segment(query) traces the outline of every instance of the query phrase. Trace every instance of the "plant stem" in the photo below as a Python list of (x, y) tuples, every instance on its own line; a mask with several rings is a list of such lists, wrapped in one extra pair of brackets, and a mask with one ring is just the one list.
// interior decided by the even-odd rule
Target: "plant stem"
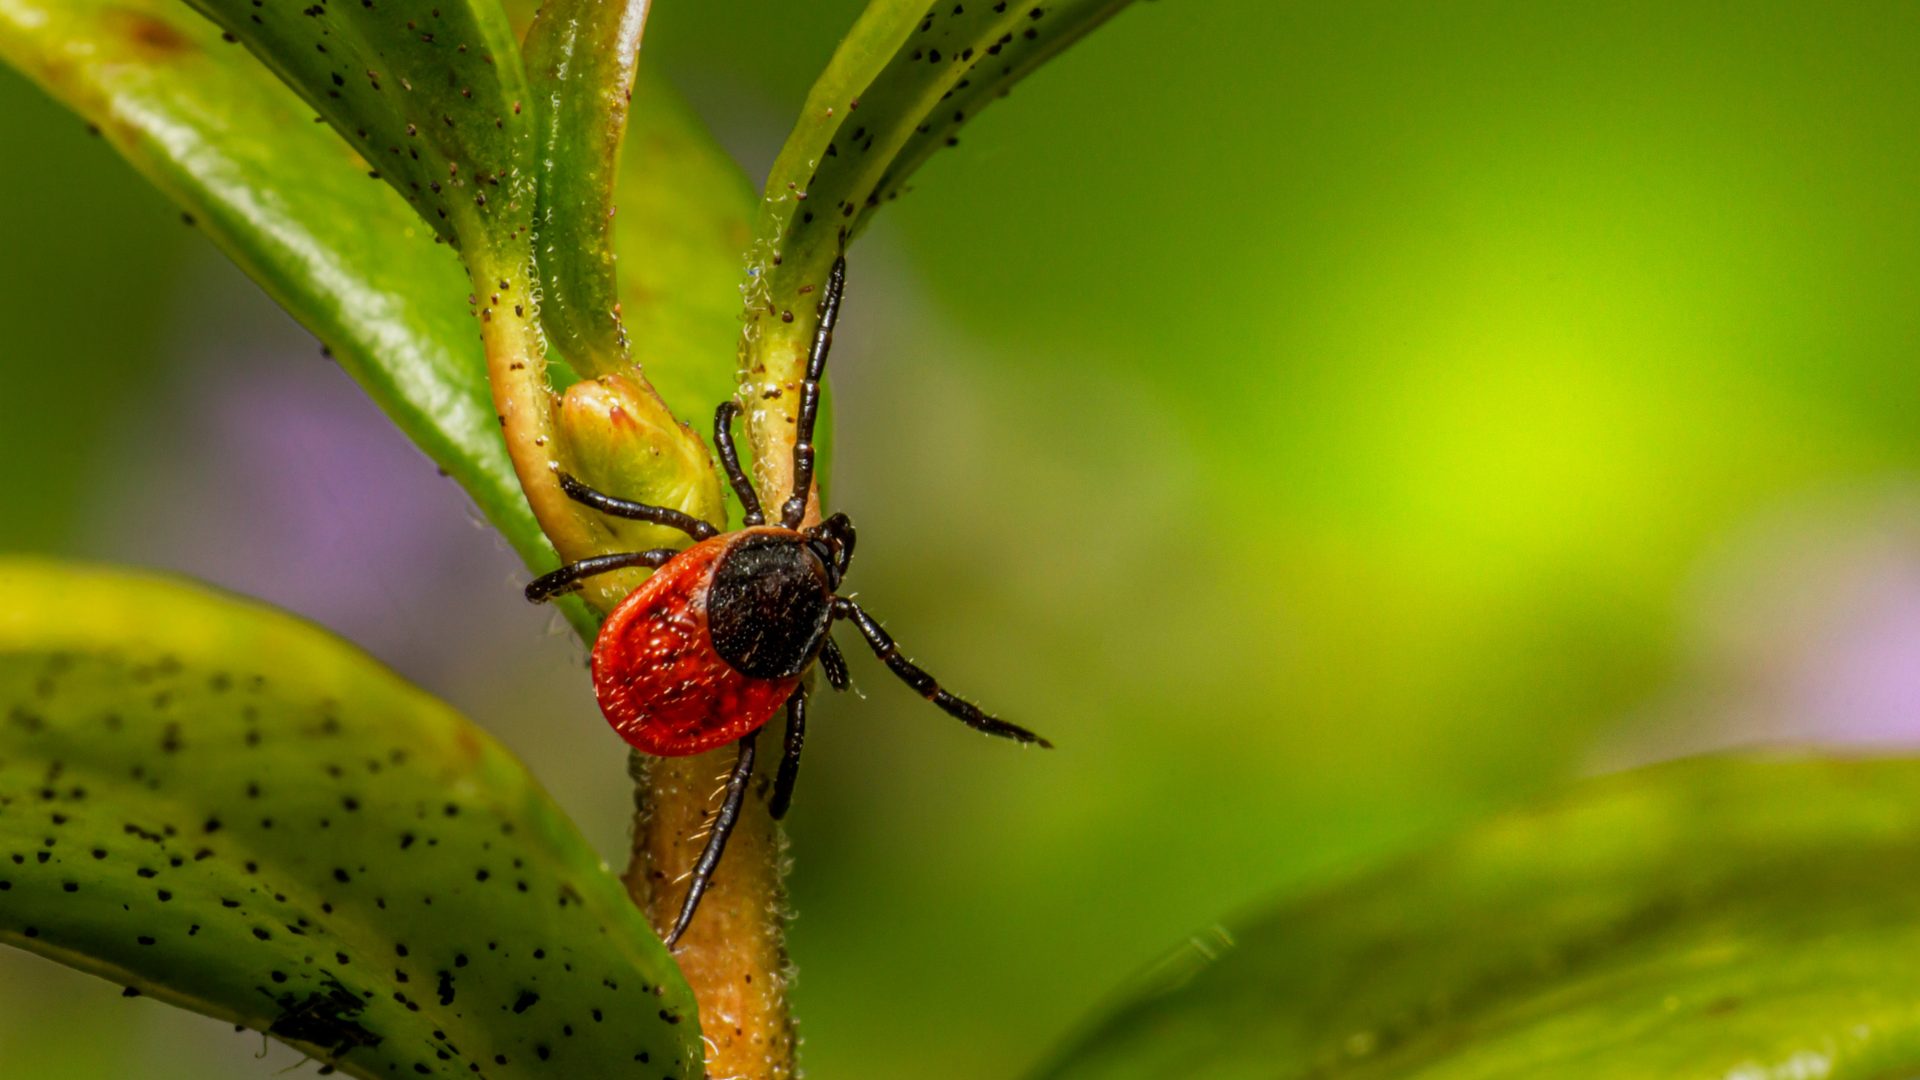
[[(788, 1080), (796, 1074), (794, 1033), (788, 1007), (782, 839), (766, 808), (768, 781), (757, 778), (699, 914), (675, 948), (676, 961), (699, 1003), (701, 1028), (707, 1047), (707, 1073), (718, 1080)], [(493, 394), (509, 453), (535, 516), (563, 559), (572, 560), (606, 552), (610, 534), (570, 502), (558, 485), (556, 469), (564, 465), (565, 448), (557, 436), (553, 396), (546, 375), (545, 348), (530, 304), (516, 310), (509, 294), (525, 290), (526, 273), (489, 272), (477, 267), (474, 275)], [(683, 879), (703, 848), (709, 814), (736, 752), (730, 747), (689, 758), (654, 759), (635, 753), (631, 759), (636, 805), (631, 863), (624, 877), (628, 891), (662, 937), (673, 924), (684, 892)], [(603, 615), (625, 595), (620, 582), (609, 582), (582, 592), (588, 604)]]
[(538, 325), (537, 308), (530, 297), (532, 277), (525, 266), (489, 265), (489, 260), (476, 257), (472, 269), (476, 314), (480, 319), (491, 390), (509, 455), (536, 519), (563, 559), (577, 559), (595, 553), (599, 537), (560, 488), (557, 476), (562, 449), (556, 436), (553, 396), (546, 377), (545, 346)]
[[(784, 839), (767, 811), (768, 779), (764, 773), (756, 777), (711, 888), (675, 950), (675, 959), (699, 1000), (709, 1075), (716, 1079), (787, 1080), (796, 1075), (794, 1031), (788, 1005), (788, 960), (785, 948)], [(635, 785), (635, 812), (631, 861), (624, 878), (630, 895), (663, 934), (675, 921), (684, 892), (684, 877), (704, 845), (709, 814), (736, 753), (730, 746), (689, 758), (651, 758), (635, 752), (629, 762)]]

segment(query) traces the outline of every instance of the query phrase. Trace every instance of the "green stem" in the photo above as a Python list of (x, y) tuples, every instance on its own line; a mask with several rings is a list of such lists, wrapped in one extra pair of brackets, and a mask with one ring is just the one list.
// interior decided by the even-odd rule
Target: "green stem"
[[(697, 918), (675, 948), (675, 959), (699, 1002), (709, 1076), (785, 1080), (795, 1075), (795, 1043), (788, 1003), (782, 839), (767, 810), (765, 777), (755, 785)], [(545, 347), (531, 306), (514, 300), (524, 292), (524, 273), (487, 269), (476, 259), (475, 289), (495, 404), (513, 464), (537, 519), (565, 561), (610, 551), (611, 532), (568, 500), (557, 481), (557, 470), (572, 467), (557, 428), (555, 401), (546, 376)], [(636, 808), (631, 862), (625, 878), (630, 895), (662, 937), (672, 924), (684, 892), (684, 876), (700, 854), (719, 784), (733, 762), (729, 748), (690, 758), (655, 759), (633, 754)], [(638, 578), (608, 574), (582, 593), (587, 604), (601, 615), (615, 607)]]
[[(699, 1000), (709, 1076), (763, 1080), (789, 1080), (797, 1074), (795, 1037), (788, 1001), (789, 965), (784, 939), (787, 909), (783, 878), (787, 863), (784, 838), (767, 810), (768, 778), (764, 773), (755, 780), (710, 889), (673, 955)], [(631, 860), (624, 879), (630, 894), (658, 930), (671, 926), (679, 910), (686, 872), (701, 851), (723, 779), (734, 763), (735, 751), (730, 746), (693, 757), (653, 758), (635, 752), (629, 759), (636, 801)]]

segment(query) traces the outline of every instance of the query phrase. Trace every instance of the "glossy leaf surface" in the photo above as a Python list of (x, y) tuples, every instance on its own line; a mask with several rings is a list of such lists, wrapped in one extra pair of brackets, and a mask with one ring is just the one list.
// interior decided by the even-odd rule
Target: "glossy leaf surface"
[[(638, 65), (648, 3), (633, 0), (611, 4), (565, 2), (505, 5), (515, 25), (524, 25), (529, 79), (535, 96), (540, 190), (535, 261), (541, 283), (543, 327), (574, 373), (589, 379), (568, 387), (558, 424), (576, 474), (600, 489), (725, 524), (722, 488), (704, 437), (715, 406), (733, 394), (737, 351), (739, 270), (753, 198), (743, 175), (660, 77)], [(598, 519), (611, 530), (595, 537), (595, 551), (682, 545), (680, 534)], [(604, 602), (616, 601), (645, 571), (603, 576), (592, 587)], [(589, 380), (618, 388), (623, 407), (610, 414), (584, 400), (608, 397)], [(592, 413), (616, 421), (609, 427), (580, 422)]]
[(532, 777), (483, 731), (346, 644), (299, 620), (180, 582), (27, 560), (0, 561), (0, 805), (0, 939), (172, 1002), (267, 1032), (359, 1076), (697, 1076), (700, 1046), (692, 999), (669, 958), (621, 887)]
[(531, 127), (517, 43), (497, 0), (381, 0), (377, 3), (264, 3), (253, 0), (186, 0), (250, 49), (346, 137), (375, 173), (388, 180), (449, 243), (485, 246), (498, 258), (526, 247), (534, 200), (526, 162)]
[(619, 284), (621, 308), (643, 373), (677, 416), (705, 436), (715, 407), (733, 396), (737, 382), (742, 265), (751, 234), (754, 193), (743, 172), (714, 141), (677, 93), (643, 63), (636, 77), (613, 222), (615, 246), (621, 255)]
[[(310, 330), (415, 443), (469, 492), (485, 515), (535, 570), (557, 562), (526, 504), (501, 442), (476, 326), (465, 300), (471, 287), (457, 260), (390, 188), (367, 177), (366, 163), (264, 66), (183, 5), (170, 0), (0, 0), (0, 54), (85, 118)], [(712, 143), (671, 90), (643, 70), (635, 84), (636, 113), (625, 154), (646, 164), (622, 169), (616, 241), (647, 256), (629, 260), (621, 298), (629, 324), (645, 343), (646, 373), (675, 412), (701, 430), (714, 405), (732, 393), (738, 328), (737, 281), (752, 197), (739, 170)], [(689, 489), (706, 481), (679, 475), (658, 478), (661, 490)], [(583, 634), (593, 630), (584, 609), (568, 605)], [(660, 459), (679, 468), (690, 456), (678, 451)]]
[(1920, 933), (1910, 899), (1920, 875), (1920, 762), (1699, 759), (1594, 781), (1560, 803), (1494, 821), (1428, 855), (1278, 910), (1242, 930), (1202, 935), (1043, 1075), (1057, 1078), (1204, 1077), (1888, 1077), (1920, 1069)]
[(526, 35), (526, 65), (535, 108), (537, 197), (536, 256), (542, 296), (541, 314), (551, 342), (583, 376), (621, 371), (629, 348), (619, 314), (612, 222), (616, 210), (615, 182), (648, 5), (647, 0), (604, 2), (597, 0), (554, 0), (543, 5)]
[(466, 489), (489, 519), (533, 566), (550, 565), (554, 557), (526, 507), (499, 438), (475, 325), (463, 301), (469, 286), (455, 254), (431, 242), (431, 232), (392, 190), (367, 178), (360, 158), (264, 67), (180, 3), (157, 0), (0, 0), (0, 53), (88, 121), (133, 165), (179, 205), (250, 275), (317, 336), (413, 441)]
[[(632, 74), (631, 94), (613, 194), (612, 241), (618, 264), (618, 303), (632, 346), (632, 359), (675, 415), (705, 438), (715, 406), (734, 395), (738, 365), (741, 273), (752, 232), (757, 195), (747, 177), (643, 53)], [(529, 0), (507, 0), (505, 7), (514, 26), (527, 28), (530, 56), (546, 53), (532, 29), (536, 6)]]
[(846, 36), (812, 91), (769, 176), (755, 231), (746, 304), (746, 367), (742, 389), (757, 454), (775, 451), (773, 472), (763, 464), (759, 479), (772, 491), (784, 490), (786, 464), (779, 453), (790, 429), (822, 293), (833, 262), (882, 202), (896, 198), (906, 180), (936, 149), (956, 143), (959, 127), (1022, 78), (1125, 6), (1128, 0), (1068, 0), (1019, 4), (874, 0)]

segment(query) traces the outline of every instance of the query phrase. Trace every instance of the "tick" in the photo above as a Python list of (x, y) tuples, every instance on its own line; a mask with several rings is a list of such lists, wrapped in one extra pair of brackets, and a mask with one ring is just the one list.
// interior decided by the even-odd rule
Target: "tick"
[(632, 747), (657, 756), (693, 755), (733, 742), (739, 750), (721, 805), (666, 944), (673, 946), (688, 927), (713, 876), (739, 815), (754, 767), (758, 732), (785, 706), (785, 746), (769, 804), (772, 817), (781, 818), (789, 808), (805, 734), (808, 671), (817, 663), (835, 691), (850, 685), (845, 662), (830, 633), (834, 622), (850, 622), (891, 672), (939, 708), (980, 732), (1050, 748), (1048, 741), (944, 690), (935, 678), (905, 657), (885, 630), (853, 600), (837, 593), (855, 550), (855, 529), (844, 512), (802, 529), (814, 473), (813, 435), (823, 373), (845, 285), (845, 259), (833, 265), (802, 385), (793, 452), (793, 483), (776, 525), (770, 525), (738, 461), (731, 430), (740, 407), (728, 400), (715, 411), (713, 441), (722, 466), (744, 509), (741, 529), (723, 532), (706, 521), (673, 509), (632, 502), (597, 491), (562, 473), (559, 480), (568, 497), (603, 514), (679, 529), (695, 542), (684, 550), (666, 548), (589, 557), (539, 577), (526, 587), (527, 599), (539, 603), (576, 588), (584, 578), (643, 565), (656, 571), (606, 617), (591, 653), (597, 701), (611, 725)]

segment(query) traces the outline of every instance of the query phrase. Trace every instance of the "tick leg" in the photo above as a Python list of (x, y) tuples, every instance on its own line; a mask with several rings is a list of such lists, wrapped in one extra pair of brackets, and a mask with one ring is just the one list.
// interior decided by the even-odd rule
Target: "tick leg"
[(740, 466), (732, 435), (732, 424), (739, 411), (739, 403), (728, 399), (717, 408), (714, 420), (714, 442), (724, 470), (743, 507), (742, 527), (758, 526), (765, 524), (765, 516), (756, 494)]
[(692, 871), (687, 894), (673, 928), (664, 940), (669, 949), (675, 945), (690, 923), (718, 865), (742, 807), (754, 764), (755, 753), (754, 746), (758, 730), (741, 738), (738, 743), (739, 752), (735, 767), (728, 781), (724, 800), (710, 831), (706, 844)]
[(969, 726), (988, 734), (1051, 748), (1049, 741), (1026, 729), (991, 716), (975, 705), (943, 690), (935, 678), (901, 655), (898, 646), (873, 618), (850, 599), (837, 596), (833, 602), (833, 614), (836, 619), (847, 619), (856, 625), (876, 655), (898, 677), (932, 703)]
[(678, 510), (630, 501), (607, 495), (586, 485), (565, 472), (559, 474), (559, 481), (564, 492), (573, 500), (610, 516), (641, 521), (676, 529), (687, 534), (697, 541), (708, 539), (718, 534), (718, 530), (710, 523)]
[(526, 586), (525, 595), (530, 602), (540, 603), (576, 588), (581, 579), (607, 572), (641, 566), (659, 568), (680, 553), (674, 549), (654, 549), (646, 551), (619, 553), (592, 557), (568, 564), (535, 579)]
[(797, 529), (804, 518), (813, 479), (815, 451), (812, 439), (819, 406), (820, 384), (838, 316), (845, 284), (846, 262), (843, 254), (834, 260), (811, 349), (796, 422), (796, 434), (793, 452), (793, 473), (791, 493), (782, 508), (782, 523), (786, 528)]
[(845, 660), (833, 639), (829, 635), (825, 640), (819, 659), (828, 684), (836, 691), (846, 691), (850, 686), (850, 679)]
[(787, 719), (783, 756), (779, 766), (769, 806), (771, 816), (777, 820), (782, 819), (789, 808), (798, 770), (804, 741), (807, 698), (807, 688), (803, 685), (796, 688), (786, 703)]

